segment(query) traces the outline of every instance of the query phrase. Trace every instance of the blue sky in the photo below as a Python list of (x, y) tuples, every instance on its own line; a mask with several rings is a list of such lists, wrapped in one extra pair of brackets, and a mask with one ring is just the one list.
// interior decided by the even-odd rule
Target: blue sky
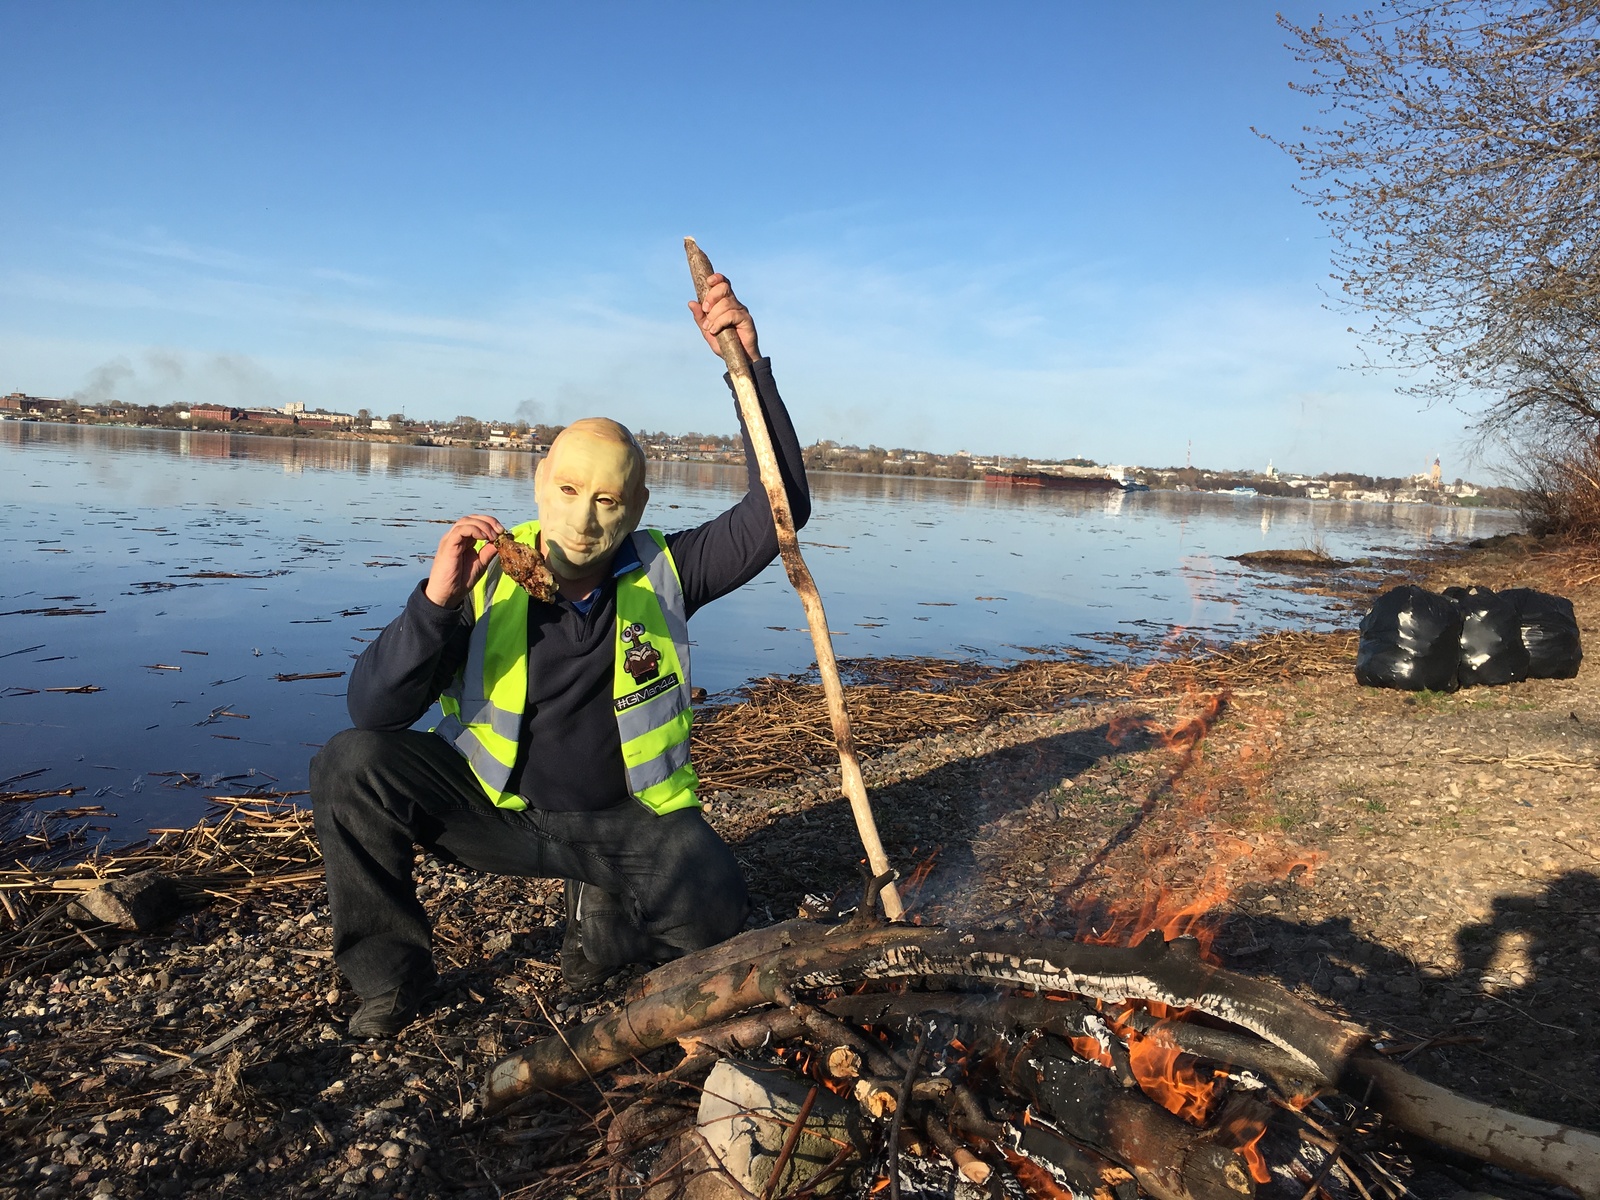
[(690, 291), (680, 238), (692, 233), (750, 304), (802, 438), (1155, 465), (1196, 464), (1406, 474), (1442, 453), (1447, 477), (1464, 473), (1465, 416), (1395, 394), (1396, 378), (1344, 370), (1356, 355), (1346, 315), (1324, 309), (1329, 247), (1315, 215), (1294, 195), (1295, 165), (1249, 127), (1291, 134), (1314, 115), (1286, 83), (1297, 71), (1273, 19), (1280, 4), (620, 4), (33, 4), (0, 2), (0, 163), (0, 390), (146, 401), (201, 400), (559, 421), (599, 412), (648, 429), (732, 431), (732, 405), (682, 306)]

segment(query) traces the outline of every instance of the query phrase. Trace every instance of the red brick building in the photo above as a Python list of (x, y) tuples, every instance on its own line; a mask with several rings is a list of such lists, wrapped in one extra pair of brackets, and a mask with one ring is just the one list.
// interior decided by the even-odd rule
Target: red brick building
[(226, 406), (212, 405), (197, 405), (190, 408), (190, 419), (198, 421), (205, 421), (228, 422), (242, 420), (244, 416), (243, 412), (239, 409)]

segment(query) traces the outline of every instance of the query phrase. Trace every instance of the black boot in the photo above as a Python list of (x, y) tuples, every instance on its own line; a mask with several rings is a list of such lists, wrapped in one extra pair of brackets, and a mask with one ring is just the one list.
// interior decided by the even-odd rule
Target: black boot
[(351, 1038), (392, 1038), (412, 1022), (426, 1004), (437, 998), (440, 993), (440, 980), (435, 976), (423, 981), (409, 981), (396, 988), (372, 997), (364, 998), (359, 1008), (349, 1021), (348, 1032)]
[(588, 958), (583, 949), (579, 926), (586, 892), (592, 892), (597, 899), (605, 894), (591, 886), (568, 879), (565, 884), (566, 928), (560, 955), (560, 966), (563, 983), (570, 992), (581, 992), (600, 985), (612, 972), (612, 968), (595, 963)]

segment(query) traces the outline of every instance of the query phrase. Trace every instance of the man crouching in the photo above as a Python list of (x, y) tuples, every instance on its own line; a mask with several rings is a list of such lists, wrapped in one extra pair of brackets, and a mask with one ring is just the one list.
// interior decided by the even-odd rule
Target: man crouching
[[(574, 990), (594, 985), (623, 964), (666, 960), (722, 941), (742, 929), (750, 903), (734, 853), (702, 818), (690, 752), (689, 620), (699, 608), (749, 581), (775, 558), (778, 548), (769, 507), (743, 421), (749, 485), (741, 502), (703, 525), (674, 533), (636, 531), (649, 496), (643, 454), (630, 432), (612, 420), (591, 417), (564, 428), (535, 472), (538, 517), (508, 531), (543, 556), (556, 584), (548, 601), (533, 598), (501, 569), (494, 541), (508, 529), (488, 514), (462, 516), (441, 539), (430, 572), (397, 618), (366, 648), (352, 673), (347, 703), (354, 728), (335, 735), (311, 762), (311, 795), (327, 876), (336, 963), (363, 1001), (348, 1028), (353, 1037), (393, 1037), (415, 1017), (436, 983), (429, 924), (411, 873), (415, 846), (476, 871), (566, 880), (567, 926), (560, 959), (563, 981)], [(689, 306), (713, 352), (719, 331), (735, 328), (749, 356), (797, 526), (809, 516), (809, 496), (799, 444), (758, 344), (754, 323), (724, 277), (713, 275), (702, 305)], [(438, 699), (446, 716), (432, 732), (410, 729)]]

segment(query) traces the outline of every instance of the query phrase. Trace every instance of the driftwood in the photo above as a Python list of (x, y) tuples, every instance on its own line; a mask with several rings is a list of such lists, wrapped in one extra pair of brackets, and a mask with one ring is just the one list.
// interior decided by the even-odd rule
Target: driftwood
[[(727, 329), (718, 334), (718, 347), (728, 370), (769, 500), (781, 556), (789, 578), (805, 609), (840, 761), (842, 790), (849, 802), (873, 874), (882, 876), (890, 871), (870, 806), (820, 593), (801, 554), (795, 525), (745, 350), (735, 330)], [(692, 238), (685, 238), (685, 248), (698, 299), (703, 300), (707, 280), (713, 272), (711, 263)], [(902, 915), (902, 905), (892, 884), (882, 890), (883, 911), (892, 919)]]
[(558, 1037), (546, 1038), (495, 1065), (486, 1081), (485, 1104), (491, 1110), (533, 1090), (563, 1088), (705, 1026), (776, 1001), (778, 992), (868, 981), (933, 976), (956, 976), (1116, 1002), (1135, 998), (1195, 1009), (1244, 1028), (1280, 1047), (1323, 1078), (1338, 1079), (1349, 1056), (1365, 1038), (1359, 1030), (1332, 1020), (1279, 987), (1206, 964), (1182, 941), (1167, 944), (1152, 936), (1135, 948), (1088, 945), (1051, 939), (897, 925), (880, 928), (835, 927), (833, 937), (803, 942), (765, 957), (739, 961), (643, 997)]
[(831, 1077), (842, 1079), (860, 1075), (860, 1065), (865, 1064), (870, 1075), (886, 1077), (899, 1074), (904, 1068), (881, 1047), (835, 1017), (805, 1004), (794, 1004), (786, 1008), (756, 1013), (712, 1028), (700, 1030), (678, 1039), (686, 1053), (695, 1054), (711, 1050), (724, 1055), (745, 1053), (770, 1047), (774, 1043), (807, 1036), (820, 1045), (847, 1049), (857, 1057), (855, 1070), (829, 1069)]
[(1419, 1136), (1472, 1157), (1572, 1188), (1587, 1200), (1600, 1199), (1600, 1135), (1507, 1111), (1469, 1098), (1410, 1074), (1398, 1065), (1368, 1051), (1354, 1057), (1351, 1068), (1374, 1084), (1371, 1102), (1393, 1124)]
[[(1313, 1085), (1341, 1086), (1348, 1094), (1362, 1095), (1371, 1081), (1371, 1102), (1396, 1126), (1445, 1146), (1573, 1189), (1586, 1200), (1600, 1200), (1600, 1135), (1496, 1109), (1426, 1082), (1364, 1048), (1367, 1035), (1316, 1010), (1279, 986), (1204, 963), (1186, 940), (1165, 943), (1152, 935), (1133, 948), (1088, 945), (1045, 938), (909, 926), (815, 926), (793, 921), (780, 931), (761, 930), (672, 965), (640, 988), (643, 994), (618, 1010), (534, 1044), (493, 1066), (483, 1089), (485, 1109), (492, 1112), (530, 1093), (567, 1087), (659, 1047), (763, 1008), (790, 1009), (794, 991), (924, 978), (980, 981), (1114, 1003), (1136, 999), (1197, 1010), (1246, 1032), (1137, 1017), (1141, 1032), (1190, 1053)], [(989, 996), (979, 1005), (968, 996), (912, 992), (898, 996), (839, 997), (825, 1005), (834, 1018), (900, 1022), (920, 1011), (941, 1010), (965, 1017), (988, 1006), (1017, 1028), (1056, 1029), (1070, 1036), (1081, 1026), (1087, 1007), (1065, 999)], [(879, 1047), (866, 1065), (873, 1076), (891, 1077), (900, 1064)], [(737, 1044), (760, 1045), (763, 1025), (752, 1021), (741, 1034), (724, 1030)], [(802, 1029), (821, 1015), (808, 1010), (792, 1017)]]

